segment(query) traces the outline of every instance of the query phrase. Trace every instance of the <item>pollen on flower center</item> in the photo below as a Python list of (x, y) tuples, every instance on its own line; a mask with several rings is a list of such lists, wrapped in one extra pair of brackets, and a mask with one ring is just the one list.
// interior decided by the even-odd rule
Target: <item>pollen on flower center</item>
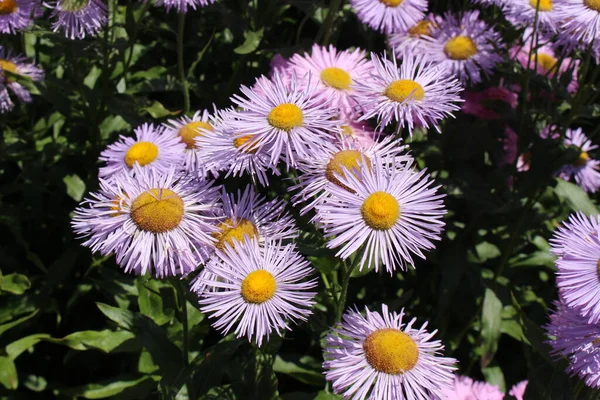
[(461, 35), (453, 38), (447, 41), (444, 47), (444, 51), (449, 58), (455, 60), (465, 60), (470, 58), (475, 55), (479, 51), (474, 41), (468, 36)]
[(177, 227), (180, 223), (183, 217), (184, 211), (184, 203), (180, 196), (173, 191), (168, 189), (153, 188), (139, 195), (133, 202), (131, 209), (131, 216), (135, 224), (142, 230), (154, 233), (160, 233), (167, 232)]
[[(539, 4), (539, 11), (544, 11), (542, 12), (551, 11), (553, 7), (552, 0), (530, 0), (530, 4), (532, 8), (537, 9), (538, 9), (538, 2)], [(594, 0), (597, 1), (599, 0)]]
[(589, 159), (589, 156), (587, 152), (584, 151), (580, 153), (577, 159), (574, 163), (575, 166), (581, 167), (586, 165)]
[(370, 227), (377, 230), (386, 230), (394, 226), (400, 215), (400, 207), (398, 202), (395, 197), (385, 192), (377, 191), (367, 197), (361, 207), (361, 212), (364, 222)]
[(241, 152), (255, 154), (257, 150), (257, 146), (255, 145), (249, 144), (251, 145), (246, 145), (249, 141), (251, 144), (251, 141), (252, 135), (245, 135), (247, 136), (242, 136), (236, 137), (233, 141), (233, 143), (234, 147), (240, 149)]
[(322, 81), (325, 84), (336, 89), (345, 90), (350, 88), (352, 81), (350, 74), (344, 70), (340, 68), (335, 67), (331, 67), (323, 70), (320, 75)]
[(402, 0), (378, 0), (383, 4), (384, 4), (389, 7), (397, 7), (404, 1)]
[[(14, 74), (18, 74), (18, 68), (16, 64), (8, 60), (4, 59), (0, 59), (0, 68), (2, 71), (0, 71), (0, 76), (4, 75), (3, 71), (8, 71), (9, 72)], [(9, 76), (4, 80), (8, 83), (9, 83), (14, 81), (14, 77)], [(1, 0), (0, 1), (0, 15), (3, 15), (1, 11), (2, 9), (2, 5)]]
[(277, 288), (276, 280), (270, 272), (263, 270), (256, 270), (247, 275), (243, 281), (241, 287), (241, 292), (242, 296), (247, 303), (260, 304), (266, 302), (274, 296)]
[(423, 21), (419, 21), (416, 25), (409, 29), (408, 33), (412, 36), (417, 36), (430, 35), (430, 32), (431, 22), (426, 20), (421, 20)]
[(144, 166), (154, 161), (158, 156), (159, 151), (157, 146), (153, 143), (144, 141), (134, 143), (131, 147), (130, 147), (125, 156), (125, 162), (129, 168), (132, 168), (136, 161), (138, 162), (140, 166)]
[(259, 233), (255, 225), (249, 220), (241, 218), (234, 222), (230, 217), (217, 225), (218, 231), (213, 234), (213, 236), (217, 241), (215, 247), (219, 249), (223, 249), (226, 243), (233, 247), (235, 246), (235, 241), (240, 242), (247, 236), (249, 239), (258, 237)]
[(301, 109), (293, 104), (285, 103), (277, 106), (271, 110), (267, 117), (269, 124), (274, 127), (282, 130), (289, 131), (293, 128), (302, 126), (303, 122), (303, 114)]
[(589, 8), (594, 10), (600, 12), (600, 0), (584, 0), (584, 4)]
[(355, 150), (342, 150), (333, 155), (326, 167), (325, 176), (327, 180), (351, 192), (355, 192), (353, 190), (342, 183), (336, 176), (336, 174), (345, 178), (345, 174), (342, 167), (344, 167), (353, 173), (354, 176), (357, 176), (357, 172), (360, 170), (359, 163), (363, 158), (367, 163), (367, 165), (370, 169), (370, 159), (365, 155), (359, 151)]
[(203, 129), (213, 132), (213, 127), (209, 123), (201, 121), (193, 121), (183, 126), (179, 131), (179, 135), (183, 143), (185, 143), (187, 148), (190, 149), (196, 148), (195, 138), (202, 135), (199, 129)]
[[(15, 0), (0, 0), (0, 15), (8, 15), (14, 13), (17, 9), (17, 4)], [(2, 67), (1, 63), (0, 67)]]
[(425, 94), (423, 87), (418, 83), (412, 80), (404, 79), (393, 81), (393, 82), (389, 84), (385, 90), (384, 95), (390, 99), (397, 102), (401, 103), (410, 98), (419, 101), (423, 99)]
[[(537, 56), (537, 62), (544, 70), (549, 71), (553, 69), (556, 65), (557, 61), (556, 58), (549, 54), (545, 53), (538, 53)], [(534, 62), (536, 60), (536, 56), (532, 54), (531, 58)]]
[(391, 328), (384, 328), (372, 332), (364, 341), (363, 346), (368, 363), (376, 370), (382, 372), (393, 375), (407, 372), (414, 368), (418, 360), (419, 352), (417, 345), (411, 337), (405, 333), (399, 330)]

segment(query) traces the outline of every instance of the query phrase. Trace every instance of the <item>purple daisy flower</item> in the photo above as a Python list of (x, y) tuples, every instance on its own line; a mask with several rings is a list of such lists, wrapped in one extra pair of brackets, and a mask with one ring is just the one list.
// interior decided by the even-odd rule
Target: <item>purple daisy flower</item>
[(417, 51), (421, 50), (423, 46), (426, 46), (428, 42), (424, 40), (424, 37), (430, 36), (434, 19), (432, 14), (429, 14), (426, 18), (418, 22), (413, 26), (409, 28), (393, 34), (389, 35), (388, 40), (390, 47), (394, 50), (395, 54), (401, 55), (406, 51)]
[(204, 7), (211, 4), (217, 0), (157, 0), (155, 4), (158, 6), (164, 6), (167, 11), (174, 9), (179, 13), (186, 13), (191, 9), (195, 10), (198, 8)]
[(28, 90), (15, 79), (21, 77), (37, 82), (44, 79), (44, 71), (35, 64), (28, 61), (27, 57), (20, 55), (15, 55), (9, 51), (5, 51), (0, 45), (0, 114), (12, 110), (14, 104), (9, 95), (9, 90), (22, 102), (29, 103), (33, 100)]
[(315, 151), (311, 158), (300, 160), (298, 168), (302, 173), (298, 179), (299, 183), (289, 189), (292, 191), (300, 191), (293, 196), (294, 205), (306, 202), (299, 215), (304, 215), (322, 203), (329, 194), (328, 187), (332, 185), (336, 185), (346, 190), (350, 190), (338, 180), (337, 175), (344, 175), (344, 169), (354, 174), (358, 172), (357, 170), (366, 162), (367, 168), (372, 169), (372, 161), (392, 160), (399, 164), (407, 162), (411, 157), (400, 154), (406, 151), (407, 146), (401, 146), (401, 140), (393, 140), (393, 136), (389, 136), (380, 142), (374, 142), (370, 145), (364, 146), (353, 140), (343, 139), (335, 144), (328, 143), (321, 148)]
[[(302, 55), (296, 53), (289, 61), (287, 67), (288, 72), (299, 77), (311, 75), (319, 78), (315, 95), (324, 101), (328, 101), (328, 106), (339, 108), (342, 115), (353, 115), (358, 112), (357, 103), (353, 95), (352, 83), (368, 79), (372, 64), (367, 60), (365, 51), (358, 49), (351, 51), (339, 51), (331, 45), (327, 48), (315, 44), (312, 49), (311, 55), (306, 54)], [(303, 80), (302, 85), (310, 84), (308, 80)]]
[(412, 169), (412, 160), (407, 160), (405, 165), (398, 167), (391, 158), (387, 160), (373, 160), (370, 170), (363, 160), (357, 169), (350, 171), (342, 166), (345, 175), (335, 175), (342, 185), (329, 185), (327, 188), (331, 195), (325, 198), (323, 203), (317, 206), (318, 220), (323, 226), (328, 239), (327, 248), (342, 248), (335, 254), (345, 260), (362, 247), (362, 257), (356, 260), (361, 271), (363, 267), (377, 269), (383, 264), (391, 275), (396, 268), (404, 270), (407, 264), (414, 264), (411, 253), (425, 259), (422, 250), (434, 249), (433, 240), (439, 240), (444, 226), (443, 216), (446, 212), (442, 199), (444, 195), (436, 194), (439, 187), (431, 187), (434, 182), (424, 170), (419, 172)]
[(432, 396), (430, 400), (465, 400), (474, 399), (497, 400), (504, 400), (504, 393), (500, 390), (498, 386), (492, 385), (486, 382), (476, 381), (469, 377), (456, 375), (454, 379), (453, 387), (444, 389), (440, 396)]
[(479, 11), (475, 10), (457, 16), (446, 12), (443, 17), (436, 17), (431, 29), (431, 36), (423, 38), (430, 43), (421, 48), (426, 59), (433, 62), (443, 69), (450, 71), (460, 79), (463, 84), (476, 84), (482, 80), (482, 75), (490, 75), (497, 64), (503, 61), (503, 57), (498, 54), (498, 50), (501, 45), (501, 35), (485, 22), (479, 18)]
[(202, 162), (203, 160), (202, 152), (196, 140), (200, 136), (204, 135), (206, 131), (213, 133), (214, 129), (210, 122), (211, 116), (208, 110), (196, 111), (192, 117), (184, 116), (176, 120), (169, 120), (163, 124), (165, 131), (164, 135), (171, 135), (179, 137), (181, 142), (185, 143), (185, 157), (183, 166), (186, 171), (195, 173), (200, 177), (206, 177), (207, 165)]
[(471, 2), (475, 4), (479, 4), (489, 6), (494, 5), (502, 8), (506, 4), (506, 0), (471, 0)]
[(94, 36), (107, 24), (108, 18), (108, 8), (103, 0), (59, 0), (56, 2), (43, 4), (53, 10), (49, 18), (56, 18), (51, 27), (54, 32), (64, 30), (66, 37), (70, 39), (83, 39), (86, 35), (90, 36)]
[(285, 161), (288, 169), (296, 166), (297, 159), (309, 156), (312, 148), (318, 148), (333, 137), (334, 132), (338, 129), (338, 121), (333, 118), (337, 111), (321, 99), (315, 96), (317, 88), (310, 76), (305, 77), (307, 83), (299, 82), (295, 75), (291, 77), (291, 82), (287, 85), (280, 74), (276, 73), (272, 81), (263, 76), (256, 80), (257, 90), (242, 86), (241, 91), (244, 96), (235, 95), (230, 99), (243, 110), (236, 114), (236, 118), (230, 121), (230, 128), (234, 131), (236, 136), (249, 137), (241, 149), (256, 149), (256, 154), (269, 154), (271, 165), (276, 165), (279, 160)]
[(588, 217), (582, 212), (576, 212), (578, 213), (571, 214), (568, 221), (562, 223), (554, 232), (552, 237), (549, 241), (551, 245), (551, 252), (558, 257), (562, 256), (567, 252), (570, 247), (570, 242), (573, 240), (583, 240), (591, 243), (591, 237), (600, 235), (600, 216), (594, 217), (592, 216)]
[(427, 322), (419, 328), (415, 328), (416, 317), (406, 324), (404, 311), (389, 313), (387, 305), (382, 305), (382, 312), (372, 312), (366, 307), (366, 316), (362, 316), (357, 310), (349, 310), (344, 314), (342, 322), (337, 324), (325, 338), (324, 360), (325, 377), (331, 383), (335, 393), (342, 395), (344, 399), (359, 400), (363, 399), (376, 400), (412, 400), (425, 399), (429, 396), (450, 388), (452, 384), (455, 359), (440, 356), (444, 349), (441, 341), (431, 339), (437, 331), (430, 332), (426, 330)]
[(583, 379), (587, 385), (593, 388), (600, 388), (600, 346), (598, 345), (600, 329), (600, 325), (596, 324), (590, 324), (574, 310), (569, 308), (564, 302), (555, 302), (556, 309), (550, 316), (550, 321), (545, 328), (551, 338), (548, 342), (553, 348), (552, 354), (558, 358), (563, 357), (567, 358), (569, 361), (567, 372), (572, 376), (576, 375)]
[[(557, 32), (561, 19), (562, 11), (565, 4), (568, 0), (513, 0), (504, 2), (504, 12), (508, 21), (518, 28), (529, 27), (533, 27), (536, 22), (538, 27), (536, 31), (543, 31), (551, 33)], [(581, 3), (585, 0), (579, 0)]]
[(206, 267), (209, 273), (203, 284), (214, 290), (205, 291), (199, 302), (202, 312), (208, 314), (210, 318), (216, 319), (212, 326), (224, 334), (228, 333), (237, 322), (235, 332), (238, 338), (245, 336), (260, 347), (264, 339), (268, 341), (273, 329), (280, 337), (285, 329), (290, 330), (287, 321), (305, 321), (311, 313), (311, 308), (315, 303), (313, 299), (316, 293), (309, 291), (317, 286), (316, 279), (306, 280), (315, 272), (308, 262), (296, 251), (293, 244), (283, 245), (277, 242), (268, 242), (262, 247), (254, 238), (237, 244), (234, 249), (226, 243), (224, 251), (216, 253)]
[(185, 159), (185, 152), (186, 144), (180, 141), (180, 137), (164, 133), (164, 127), (156, 126), (152, 124), (145, 123), (134, 129), (135, 139), (121, 135), (119, 141), (110, 145), (100, 154), (100, 160), (105, 161), (107, 165), (99, 169), (99, 177), (107, 177), (124, 170), (134, 172), (133, 165), (138, 164), (142, 167), (155, 168), (159, 170), (166, 170), (170, 165), (181, 166)]
[(587, 46), (593, 42), (598, 43), (600, 30), (600, 0), (561, 0), (562, 5), (557, 15), (557, 19), (561, 22), (559, 40), (562, 43), (569, 42), (582, 43)]
[(349, 0), (353, 8), (354, 8), (359, 19), (373, 29), (389, 34), (409, 29), (424, 17), (429, 3), (425, 0)]
[(80, 207), (75, 212), (74, 227), (79, 234), (85, 237), (90, 236), (86, 244), (105, 255), (114, 253), (118, 264), (127, 272), (142, 275), (148, 272), (159, 278), (189, 273), (208, 258), (207, 247), (213, 244), (214, 221), (219, 212), (219, 207), (217, 202), (218, 188), (212, 187), (210, 183), (188, 179), (182, 175), (172, 166), (160, 172), (134, 165), (135, 174), (121, 173), (109, 183), (104, 183), (101, 190), (83, 203), (88, 207)]
[(564, 142), (568, 146), (573, 146), (578, 148), (580, 152), (578, 159), (573, 164), (564, 166), (559, 172), (559, 177), (566, 180), (573, 178), (580, 187), (587, 192), (596, 192), (600, 187), (600, 173), (599, 169), (600, 161), (591, 159), (588, 152), (596, 149), (598, 146), (593, 144), (583, 133), (581, 128), (576, 129), (567, 129)]
[(217, 111), (210, 122), (214, 131), (204, 131), (202, 135), (196, 137), (196, 145), (203, 150), (197, 153), (198, 162), (208, 169), (218, 171), (226, 171), (225, 179), (230, 176), (237, 177), (248, 173), (253, 183), (257, 183), (263, 186), (268, 186), (267, 170), (271, 170), (272, 174), (277, 175), (281, 174), (275, 165), (271, 164), (271, 157), (264, 152), (257, 152), (257, 147), (252, 145), (251, 136), (247, 134), (237, 135), (231, 126), (231, 122), (237, 119), (238, 113), (232, 109)]
[(373, 54), (372, 59), (375, 69), (372, 80), (355, 83), (354, 87), (356, 91), (358, 101), (365, 110), (365, 114), (357, 120), (361, 121), (376, 117), (380, 125), (379, 130), (396, 120), (400, 129), (408, 126), (410, 136), (416, 123), (428, 128), (432, 125), (441, 133), (437, 123), (448, 116), (452, 116), (452, 112), (460, 110), (458, 103), (462, 102), (459, 93), (463, 90), (458, 80), (449, 74), (442, 68), (424, 60), (422, 55), (413, 56), (408, 52), (402, 56), (402, 63), (399, 68), (395, 59), (391, 61)]
[(39, 0), (0, 0), (0, 33), (7, 34), (14, 34), (27, 28), (33, 23), (33, 17), (39, 16), (41, 11)]

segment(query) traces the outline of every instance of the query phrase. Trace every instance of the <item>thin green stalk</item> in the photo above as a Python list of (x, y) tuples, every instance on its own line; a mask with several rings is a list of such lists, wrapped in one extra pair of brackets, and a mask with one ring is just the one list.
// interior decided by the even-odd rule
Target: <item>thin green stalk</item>
[(331, 0), (329, 9), (325, 20), (318, 34), (318, 42), (322, 36), (322, 45), (328, 45), (332, 34), (333, 26), (338, 10), (341, 6), (343, 0)]
[[(178, 297), (178, 301), (180, 309), (180, 317), (183, 329), (183, 338), (182, 351), (184, 366), (186, 369), (189, 365), (189, 329), (187, 308), (186, 290), (181, 280), (177, 280), (175, 283), (175, 287), (177, 292)], [(187, 390), (189, 399), (195, 399), (193, 391), (193, 386), (190, 378), (186, 383)]]
[(183, 43), (184, 37), (185, 19), (186, 13), (180, 13), (178, 20), (177, 47), (178, 66), (181, 83), (184, 99), (184, 113), (188, 113), (190, 110), (190, 104), (189, 87), (187, 79), (185, 72), (183, 55), (184, 55)]
[(352, 264), (348, 266), (345, 262), (342, 265), (342, 277), (341, 290), (337, 305), (336, 314), (336, 322), (340, 322), (342, 318), (342, 315), (345, 309), (346, 301), (348, 290), (350, 278), (354, 270), (359, 263), (363, 256), (365, 250), (365, 246), (357, 251), (356, 255)]

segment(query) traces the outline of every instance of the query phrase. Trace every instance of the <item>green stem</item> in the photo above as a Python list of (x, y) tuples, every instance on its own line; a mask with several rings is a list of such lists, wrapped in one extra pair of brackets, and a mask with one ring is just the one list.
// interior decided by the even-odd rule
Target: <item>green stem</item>
[(184, 56), (183, 41), (184, 37), (185, 19), (186, 13), (180, 13), (178, 20), (177, 47), (177, 52), (179, 73), (184, 97), (184, 113), (188, 113), (190, 110), (190, 103), (189, 88), (188, 83), (185, 72), (183, 54)]
[[(180, 309), (180, 317), (183, 329), (183, 336), (182, 353), (183, 357), (184, 367), (189, 367), (189, 330), (187, 308), (186, 290), (181, 280), (177, 280), (175, 283), (175, 287), (177, 292), (178, 297), (178, 301)], [(186, 383), (187, 390), (189, 399), (194, 400), (193, 387), (192, 382), (190, 377)]]
[(322, 45), (326, 46), (329, 42), (331, 37), (332, 31), (333, 26), (337, 12), (340, 7), (342, 3), (342, 0), (331, 0), (329, 9), (325, 20), (318, 34), (319, 39), (323, 36)]
[(352, 265), (347, 266), (345, 262), (342, 265), (342, 277), (341, 290), (337, 305), (336, 316), (335, 322), (340, 322), (345, 308), (349, 284), (350, 278), (354, 270), (359, 264), (364, 254), (365, 246), (362, 246), (357, 252)]

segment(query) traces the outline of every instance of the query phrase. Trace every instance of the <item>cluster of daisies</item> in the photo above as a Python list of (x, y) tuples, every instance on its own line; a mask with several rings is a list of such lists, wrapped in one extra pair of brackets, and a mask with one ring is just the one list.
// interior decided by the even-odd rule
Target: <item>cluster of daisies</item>
[(600, 388), (600, 222), (600, 217), (594, 216), (588, 217), (582, 213), (575, 213), (559, 227), (551, 240), (551, 252), (558, 257), (556, 263), (556, 281), (559, 291), (559, 300), (554, 303), (556, 308), (550, 316), (550, 322), (546, 325), (546, 329), (551, 338), (550, 342), (555, 356), (569, 360), (568, 372), (572, 375), (578, 375), (589, 387)]

